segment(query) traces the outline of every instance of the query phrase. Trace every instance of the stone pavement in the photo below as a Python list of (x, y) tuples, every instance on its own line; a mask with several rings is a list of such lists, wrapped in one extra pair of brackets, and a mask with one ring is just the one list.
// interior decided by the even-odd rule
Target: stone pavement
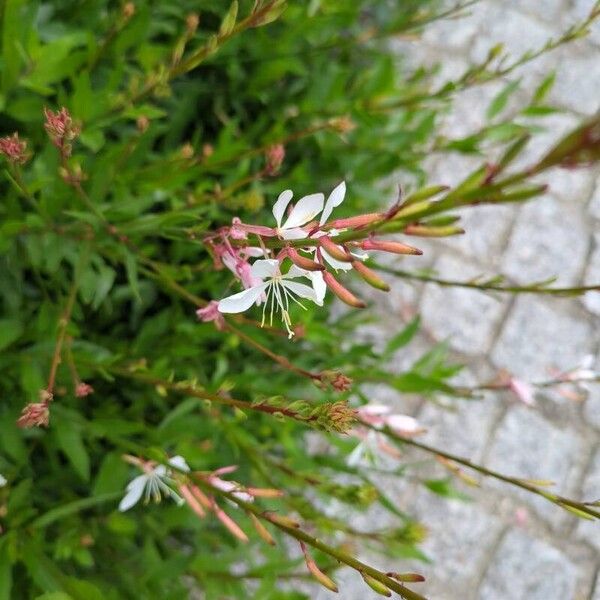
[[(402, 508), (421, 517), (430, 529), (424, 548), (435, 564), (394, 564), (397, 570), (419, 569), (429, 573), (429, 581), (418, 589), (435, 600), (600, 600), (600, 524), (579, 519), (547, 502), (492, 480), (483, 480), (481, 489), (465, 489), (474, 499), (470, 503), (442, 500), (417, 485), (391, 488)], [(566, 370), (577, 366), (585, 355), (594, 354), (600, 369), (600, 294), (568, 299), (529, 295), (515, 297), (397, 280), (391, 294), (372, 297), (379, 305), (387, 326), (412, 310), (421, 312), (426, 339), (446, 340), (468, 368), (462, 376), (465, 384), (483, 381), (503, 367), (524, 380), (547, 380), (549, 367)], [(378, 397), (416, 415), (428, 431), (423, 440), (508, 474), (552, 480), (556, 490), (574, 498), (600, 499), (600, 385), (596, 385), (585, 401), (570, 400), (552, 391), (538, 395), (535, 409), (522, 405), (506, 394), (488, 394), (481, 402), (453, 401), (454, 410), (446, 411), (433, 404), (415, 404), (387, 395)], [(559, 284), (574, 285), (600, 281), (600, 179), (595, 171), (555, 171), (544, 178), (550, 185), (548, 195), (522, 206), (472, 209), (464, 212), (467, 235), (427, 246), (425, 257), (406, 259), (406, 268), (431, 266), (446, 277), (466, 280), (480, 274), (506, 273), (510, 281), (525, 283), (557, 275)], [(405, 60), (432, 64), (442, 61), (441, 79), (459, 75), (471, 60), (481, 59), (492, 45), (501, 41), (515, 57), (557, 35), (592, 8), (594, 0), (481, 0), (466, 18), (436, 23), (419, 42), (400, 42), (398, 50)], [(540, 121), (548, 129), (531, 144), (527, 160), (533, 159), (581, 117), (600, 110), (600, 23), (587, 39), (568, 45), (519, 70), (523, 85), (516, 98), (524, 101), (549, 70), (556, 69), (557, 79), (548, 101), (566, 111)], [(443, 126), (443, 135), (460, 138), (484, 125), (487, 104), (504, 84), (491, 84), (461, 93)], [(454, 184), (479, 161), (459, 156), (432, 157), (427, 164), (431, 183)], [(345, 599), (376, 597), (349, 573), (342, 594)], [(397, 361), (410, 360), (403, 351)], [(382, 331), (369, 331), (377, 339)], [(369, 557), (381, 566), (381, 558)]]

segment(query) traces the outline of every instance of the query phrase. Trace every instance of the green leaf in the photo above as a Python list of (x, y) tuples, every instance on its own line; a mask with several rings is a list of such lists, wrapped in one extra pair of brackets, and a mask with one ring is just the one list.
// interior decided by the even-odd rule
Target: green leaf
[(21, 322), (13, 319), (0, 319), (0, 351), (3, 350), (9, 346), (20, 337), (23, 331), (23, 326)]
[(136, 258), (131, 252), (126, 249), (124, 249), (127, 278), (131, 291), (135, 299), (139, 302), (141, 302), (141, 298), (139, 284), (137, 264)]
[(53, 430), (55, 434), (60, 448), (65, 454), (75, 470), (83, 480), (88, 481), (90, 476), (90, 459), (82, 439), (82, 435), (79, 427), (65, 416), (61, 415), (60, 417), (55, 416)]
[(85, 498), (68, 503), (62, 506), (57, 507), (49, 511), (35, 520), (30, 526), (35, 529), (42, 529), (63, 518), (79, 512), (83, 510), (97, 506), (115, 500), (123, 494), (119, 492), (106, 493), (89, 498)]
[(520, 84), (520, 80), (516, 80), (507, 84), (491, 101), (486, 112), (486, 116), (488, 120), (492, 119), (504, 110), (511, 96), (518, 88)]
[(544, 78), (544, 79), (536, 89), (533, 95), (532, 104), (538, 105), (545, 100), (548, 94), (552, 88), (555, 82), (556, 76), (556, 71), (553, 71)]
[(12, 593), (12, 562), (9, 550), (9, 538), (4, 537), (0, 539), (0, 600), (10, 600), (13, 598)]
[(383, 355), (388, 356), (394, 353), (394, 352), (410, 343), (418, 331), (420, 326), (420, 317), (417, 316), (399, 333), (390, 340), (386, 346)]
[(437, 495), (451, 499), (455, 499), (463, 501), (471, 501), (472, 498), (456, 489), (453, 485), (452, 479), (448, 478), (442, 479), (431, 479), (424, 482), (425, 487)]

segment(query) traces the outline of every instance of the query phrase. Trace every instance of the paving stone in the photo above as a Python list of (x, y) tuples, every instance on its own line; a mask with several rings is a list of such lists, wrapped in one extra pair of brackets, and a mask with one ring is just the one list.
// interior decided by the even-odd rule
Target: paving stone
[(428, 529), (428, 535), (421, 548), (433, 562), (431, 566), (416, 564), (410, 566), (425, 575), (427, 580), (424, 587), (419, 587), (418, 591), (429, 598), (466, 598), (463, 594), (451, 594), (448, 590), (468, 589), (483, 567), (489, 550), (500, 534), (502, 524), (496, 517), (487, 513), (475, 503), (444, 499), (422, 490), (415, 497), (413, 510), (424, 520)]
[[(583, 447), (577, 432), (556, 427), (529, 408), (516, 406), (511, 408), (497, 430), (495, 438), (489, 450), (486, 466), (507, 475), (526, 478), (549, 480), (555, 483), (554, 490), (568, 495), (575, 485), (577, 472), (577, 459), (582, 455)], [(540, 515), (549, 517), (555, 522), (564, 521), (565, 514), (561, 510), (544, 499), (533, 495), (523, 490), (519, 490), (505, 483), (493, 481), (490, 485), (501, 489), (530, 503)]]
[[(600, 233), (596, 233), (594, 236), (593, 250), (586, 269), (584, 280), (584, 284), (591, 285), (600, 284)], [(600, 315), (600, 290), (590, 292), (583, 296), (583, 303), (588, 310), (596, 315)]]
[(578, 578), (576, 566), (563, 554), (555, 548), (520, 531), (511, 531), (506, 535), (493, 559), (480, 589), (479, 600), (502, 600), (507, 599), (522, 600), (565, 600), (573, 598)]
[[(587, 471), (582, 493), (582, 498), (586, 501), (593, 501), (600, 500), (600, 451), (598, 451), (588, 471)], [(598, 551), (598, 557), (600, 560), (600, 525), (597, 520), (595, 522), (579, 520), (576, 530), (576, 534), (584, 539)]]
[(576, 207), (568, 206), (546, 195), (543, 198), (524, 206), (519, 213), (502, 263), (502, 270), (516, 281), (525, 284), (546, 279), (550, 277), (557, 277), (557, 285), (576, 285), (582, 273), (589, 246), (589, 236), (584, 218)]
[[(600, 87), (600, 70), (598, 66), (598, 53), (597, 48), (595, 51), (578, 56), (571, 53), (563, 58), (558, 67), (557, 72), (556, 82), (549, 96), (550, 101), (585, 114), (592, 115), (600, 109), (600, 95), (598, 91)], [(572, 92), (576, 89), (577, 93)]]
[[(463, 353), (476, 354), (486, 351), (492, 343), (496, 328), (503, 314), (504, 306), (502, 301), (481, 292), (463, 288), (446, 288), (429, 283), (425, 288), (420, 305), (424, 326), (435, 331), (437, 339), (448, 338), (452, 346)], [(442, 278), (466, 280), (481, 274), (480, 270), (463, 260), (444, 255), (436, 264), (436, 270)]]
[(593, 217), (600, 220), (600, 177), (596, 176), (595, 178), (596, 182), (594, 192), (590, 200), (589, 207), (589, 211)]
[[(585, 422), (600, 430), (600, 383), (596, 383), (588, 385), (588, 394), (583, 407)], [(600, 355), (597, 356), (595, 367), (595, 371), (600, 374)]]
[[(485, 394), (482, 399), (474, 400), (468, 400), (453, 398), (440, 398), (451, 407), (446, 410), (435, 404), (426, 402), (418, 414), (418, 422), (427, 429), (426, 433), (419, 437), (420, 441), (472, 460), (476, 462), (480, 461), (492, 427), (501, 409), (498, 399), (491, 394)], [(452, 381), (458, 385), (473, 385), (485, 379), (466, 370)]]

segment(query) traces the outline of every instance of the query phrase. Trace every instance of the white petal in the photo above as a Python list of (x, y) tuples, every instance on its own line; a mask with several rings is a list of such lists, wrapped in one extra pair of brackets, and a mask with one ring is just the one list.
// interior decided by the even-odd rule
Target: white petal
[(323, 225), (329, 218), (334, 208), (340, 205), (343, 201), (345, 196), (346, 190), (346, 185), (344, 180), (337, 186), (336, 186), (329, 196), (326, 203), (321, 216), (320, 221), (320, 225)]
[(309, 272), (308, 276), (311, 280), (313, 288), (315, 293), (316, 299), (316, 303), (320, 306), (322, 305), (327, 291), (327, 286), (324, 280), (322, 273), (318, 271), (313, 272)]
[(2, 487), (6, 485), (7, 484), (7, 480), (0, 474), (0, 487)]
[(218, 310), (222, 313), (238, 313), (243, 312), (252, 306), (262, 295), (269, 284), (264, 282), (263, 284), (249, 288), (243, 291), (220, 300), (218, 304)]
[(365, 442), (361, 441), (347, 457), (346, 460), (346, 464), (351, 467), (355, 467), (360, 465), (362, 461), (365, 450)]
[(301, 277), (309, 277), (309, 272), (306, 270), (301, 268), (294, 264), (292, 264), (287, 273), (283, 275), (283, 279), (289, 279)]
[(140, 475), (131, 481), (126, 488), (127, 492), (119, 504), (119, 511), (124, 512), (133, 507), (141, 498), (148, 479), (147, 475)]
[(190, 472), (190, 467), (182, 456), (177, 455), (168, 460), (169, 464), (184, 472)]
[(248, 247), (246, 248), (245, 248), (241, 251), (245, 256), (250, 257), (259, 257), (264, 256), (264, 253), (261, 247)]
[(328, 264), (332, 267), (337, 270), (341, 270), (346, 271), (352, 270), (352, 266), (351, 263), (338, 260), (333, 257), (322, 248), (321, 247), (321, 252), (323, 257)]
[(289, 229), (303, 225), (315, 218), (323, 209), (324, 199), (324, 195), (320, 193), (305, 196), (298, 201), (294, 207), (285, 223), (281, 227), (284, 229)]
[(282, 219), (286, 209), (290, 202), (293, 196), (293, 192), (290, 190), (284, 190), (279, 196), (276, 202), (273, 207), (272, 211), (278, 227), (282, 227), (281, 226)]
[(167, 467), (164, 465), (160, 464), (155, 467), (151, 476), (160, 480), (162, 478), (166, 477), (168, 473)]
[(420, 431), (420, 426), (417, 420), (410, 416), (398, 414), (394, 414), (386, 418), (386, 424), (392, 429), (398, 432), (405, 433), (414, 433)]
[(289, 240), (302, 239), (308, 237), (308, 233), (303, 230), (304, 229), (298, 228), (293, 228), (291, 229), (282, 229), (281, 232), (283, 239)]
[(368, 404), (358, 408), (359, 412), (364, 413), (370, 415), (381, 415), (388, 414), (391, 410), (389, 406), (381, 404)]
[(307, 285), (303, 284), (293, 281), (286, 280), (282, 280), (281, 285), (283, 286), (294, 294), (303, 298), (309, 299), (314, 302), (318, 304), (318, 300), (315, 292), (313, 288)]
[(280, 267), (279, 262), (275, 259), (260, 259), (255, 261), (252, 265), (251, 270), (251, 274), (255, 277), (261, 279), (268, 279), (272, 278), (280, 272)]

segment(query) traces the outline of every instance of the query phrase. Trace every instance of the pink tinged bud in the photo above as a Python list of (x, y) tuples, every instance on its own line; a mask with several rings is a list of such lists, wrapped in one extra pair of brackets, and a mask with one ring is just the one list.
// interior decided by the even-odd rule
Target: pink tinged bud
[(76, 397), (81, 398), (85, 397), (93, 393), (94, 391), (92, 386), (84, 382), (79, 382), (76, 387), (75, 392)]
[(405, 255), (423, 255), (422, 251), (414, 247), (395, 241), (377, 240), (367, 239), (359, 244), (362, 249), (367, 250), (373, 250)]
[(304, 543), (300, 542), (301, 549), (304, 555), (307, 567), (310, 573), (312, 574), (316, 581), (326, 588), (336, 593), (338, 592), (338, 588), (331, 578), (330, 578), (318, 568), (314, 560), (308, 552)]
[(47, 427), (49, 422), (49, 410), (47, 401), (44, 401), (39, 403), (31, 403), (25, 406), (20, 417), (17, 421), (17, 425), (21, 428), (41, 427), (39, 426)]
[(248, 537), (232, 518), (226, 513), (213, 501), (212, 509), (217, 517), (221, 522), (230, 532), (235, 537), (241, 541), (248, 542)]
[(289, 517), (271, 512), (266, 512), (262, 515), (270, 521), (285, 528), (296, 529), (300, 528), (300, 523), (297, 521)]
[(237, 240), (247, 239), (247, 232), (243, 229), (238, 226), (243, 224), (237, 216), (232, 219), (232, 224), (229, 231), (229, 235), (232, 239)]
[(244, 224), (245, 223), (239, 223), (235, 224), (235, 228), (239, 231), (242, 231), (248, 233), (252, 233), (264, 237), (273, 237), (278, 235), (276, 230), (265, 226)]
[(323, 277), (326, 284), (337, 297), (343, 302), (355, 308), (365, 308), (366, 304), (351, 293), (351, 292), (335, 279), (333, 275), (327, 271), (323, 271)]
[(4, 155), (8, 160), (10, 162), (14, 164), (23, 164), (28, 160), (29, 155), (26, 150), (27, 146), (27, 142), (24, 140), (20, 140), (17, 131), (11, 136), (0, 138), (0, 154)]
[(371, 214), (366, 214), (348, 218), (335, 220), (325, 224), (326, 229), (336, 228), (334, 229), (345, 229), (343, 228), (353, 229), (360, 228), (376, 222), (382, 219), (382, 215), (379, 213), (369, 213)]
[(248, 513), (255, 528), (260, 537), (267, 543), (272, 546), (276, 545), (275, 541), (267, 529), (253, 513), (250, 512)]
[(245, 488), (246, 493), (253, 497), (276, 498), (284, 496), (285, 494), (283, 490), (281, 490), (270, 488), (251, 488)]
[(198, 487), (194, 485), (195, 486), (191, 486), (191, 491), (194, 496), (202, 506), (208, 510), (212, 510), (212, 504), (209, 498)]
[(44, 108), (45, 121), (44, 126), (49, 137), (54, 145), (58, 147), (64, 154), (69, 155), (71, 150), (70, 142), (78, 136), (80, 132), (80, 126), (74, 123), (69, 111), (64, 106), (61, 110), (55, 113), (47, 108)]
[(197, 317), (203, 322), (214, 322), (215, 326), (217, 330), (222, 331), (225, 327), (225, 320), (222, 313), (218, 309), (218, 302), (213, 300), (214, 301), (209, 302), (207, 306), (196, 311)]
[(266, 152), (266, 165), (265, 170), (268, 175), (274, 175), (278, 172), (285, 157), (285, 147), (281, 144), (277, 144), (268, 148)]
[(344, 250), (344, 248), (335, 243), (329, 236), (325, 235), (318, 238), (320, 244), (327, 253), (335, 259), (346, 262), (350, 262), (352, 259), (350, 255)]
[(515, 378), (511, 378), (509, 384), (509, 388), (515, 395), (519, 400), (528, 406), (535, 406), (535, 391), (533, 387), (528, 383), (521, 380)]
[(384, 291), (390, 291), (390, 286), (373, 271), (361, 262), (359, 261), (353, 261), (352, 266), (356, 272), (360, 275), (363, 280), (370, 285), (375, 288)]
[(199, 517), (203, 518), (206, 516), (206, 512), (192, 492), (188, 485), (182, 485), (178, 488), (180, 493), (190, 507)]
[(294, 247), (290, 247), (285, 250), (287, 255), (294, 264), (300, 268), (309, 271), (323, 271), (325, 267), (309, 258), (302, 256)]

